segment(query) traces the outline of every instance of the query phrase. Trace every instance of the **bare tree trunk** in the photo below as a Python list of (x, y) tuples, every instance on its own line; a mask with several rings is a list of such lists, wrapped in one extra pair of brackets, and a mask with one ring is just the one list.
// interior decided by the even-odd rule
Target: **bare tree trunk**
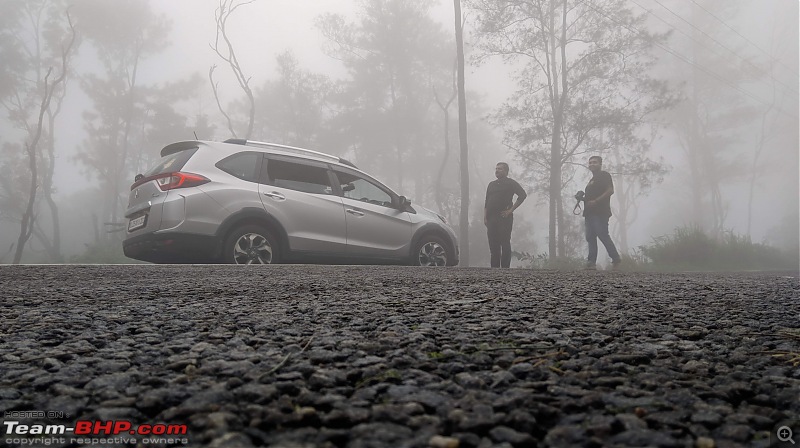
[(469, 207), (470, 203), (469, 190), (469, 175), (467, 129), (465, 82), (463, 41), (462, 20), (460, 0), (454, 0), (455, 31), (456, 37), (458, 73), (459, 130), (460, 147), (461, 151), (460, 166), (461, 201), (460, 224), (460, 249), (461, 266), (470, 266), (469, 257)]
[(133, 119), (135, 102), (135, 96), (138, 68), (142, 48), (138, 45), (133, 62), (133, 67), (131, 77), (129, 81), (129, 89), (127, 93), (127, 103), (124, 129), (121, 143), (122, 149), (121, 159), (118, 166), (116, 167), (117, 171), (114, 176), (113, 183), (114, 186), (113, 191), (114, 195), (112, 205), (111, 217), (110, 222), (117, 223), (117, 215), (119, 211), (120, 191), (120, 182), (124, 179), (129, 147), (129, 140), (131, 127)]
[(746, 235), (751, 236), (753, 202), (755, 185), (757, 177), (758, 162), (763, 150), (765, 141), (764, 134), (764, 124), (763, 122), (766, 117), (766, 112), (763, 120), (762, 118), (762, 131), (751, 165), (751, 170), (749, 183), (748, 200), (748, 209)]
[(717, 180), (716, 173), (713, 173), (714, 177), (714, 182), (711, 186), (711, 197), (713, 216), (713, 230), (715, 238), (720, 238), (724, 230), (724, 224), (727, 214), (718, 181)]
[(93, 212), (91, 218), (92, 228), (93, 226), (94, 244), (96, 245), (100, 243), (100, 235), (98, 223), (98, 218), (96, 214), (94, 213)]
[(405, 146), (403, 132), (402, 128), (397, 124), (401, 122), (401, 118), (399, 115), (395, 86), (394, 72), (390, 73), (392, 78), (390, 83), (391, 95), (391, 105), (393, 118), (395, 122), (392, 127), (394, 134), (396, 158), (397, 158), (395, 170), (397, 177), (396, 185), (399, 191), (404, 191), (403, 187), (404, 179), (404, 164), (403, 155), (405, 152)]
[[(30, 185), (28, 191), (28, 198), (20, 222), (20, 231), (16, 244), (11, 244), (15, 251), (12, 263), (20, 263), (26, 245), (34, 233), (42, 241), (52, 261), (60, 261), (60, 251), (54, 249), (42, 231), (37, 233), (36, 204), (37, 192), (43, 185), (44, 195), (49, 205), (53, 217), (54, 235), (54, 243), (60, 246), (58, 212), (52, 199), (52, 181), (55, 162), (54, 149), (54, 117), (59, 113), (50, 111), (50, 104), (59, 84), (65, 83), (69, 55), (75, 41), (75, 31), (68, 9), (66, 15), (71, 33), (70, 39), (61, 50), (62, 73), (50, 84), (49, 79), (53, 71), (51, 66), (42, 78), (41, 34), (40, 21), (48, 2), (39, 4), (38, 12), (28, 11), (35, 28), (35, 48), (30, 55), (35, 58), (35, 76), (37, 83), (41, 82), (43, 88), (36, 126), (32, 128), (27, 121), (27, 112), (23, 110), (22, 102), (18, 102), (19, 111), (16, 115), (27, 132), (30, 139), (25, 145), (30, 175)], [(40, 152), (39, 147), (45, 127), (45, 115), (48, 120), (47, 124), (49, 136), (46, 140), (47, 152)], [(58, 108), (60, 111), (60, 103), (64, 96), (62, 92), (58, 102)], [(40, 174), (40, 159), (44, 173)]]
[[(236, 78), (239, 85), (247, 97), (249, 105), (249, 118), (247, 130), (243, 138), (248, 140), (251, 136), (253, 131), (255, 118), (255, 103), (254, 96), (249, 84), (251, 78), (245, 75), (240, 63), (235, 53), (232, 43), (228, 37), (226, 27), (227, 21), (230, 16), (237, 8), (254, 2), (255, 0), (237, 2), (226, 0), (220, 0), (219, 7), (215, 12), (216, 30), (216, 36), (214, 44), (211, 47), (219, 57), (229, 65)], [(220, 110), (228, 120), (229, 128), (234, 137), (236, 136), (230, 119), (222, 108), (218, 95), (217, 85), (213, 79), (213, 72), (216, 66), (212, 66), (209, 72), (209, 76), (217, 103)], [(227, 54), (224, 54), (220, 48), (220, 37), (224, 42)]]
[(773, 83), (773, 91), (772, 100), (768, 107), (761, 117), (761, 122), (759, 139), (756, 146), (756, 150), (752, 159), (749, 185), (748, 202), (747, 235), (751, 236), (752, 213), (755, 184), (758, 176), (758, 163), (761, 156), (767, 140), (767, 119), (769, 114), (775, 105), (776, 97), (776, 89), (774, 81)]
[[(561, 136), (563, 124), (563, 117), (567, 94), (567, 60), (565, 52), (566, 32), (566, 22), (567, 6), (565, 1), (563, 4), (561, 42), (559, 43), (555, 34), (555, 11), (551, 9), (550, 18), (550, 28), (552, 32), (550, 38), (549, 60), (551, 61), (551, 104), (554, 121), (551, 135), (550, 166), (549, 199), (549, 258), (553, 259), (560, 254), (558, 247), (562, 237), (558, 236), (564, 231), (562, 227), (558, 225), (558, 213), (562, 187), (562, 151)], [(559, 56), (561, 60), (561, 70), (559, 71), (558, 62)], [(557, 51), (560, 45), (561, 52)]]
[[(34, 220), (34, 208), (38, 179), (36, 155), (35, 147), (41, 134), (41, 117), (40, 119), (38, 133), (33, 142), (26, 145), (26, 151), (28, 155), (28, 162), (30, 173), (30, 178), (29, 195), (25, 211), (24, 210), (20, 224), (20, 232), (17, 240), (15, 253), (12, 263), (19, 264), (21, 260), (24, 248), (32, 233)], [(45, 84), (47, 84), (47, 79), (49, 72), (45, 79)]]
[(617, 206), (616, 220), (618, 227), (618, 237), (621, 253), (625, 254), (629, 253), (628, 240), (628, 226), (630, 210), (628, 205), (632, 202), (628, 196), (629, 192), (626, 188), (626, 180), (622, 168), (622, 159), (620, 153), (619, 146), (614, 146), (614, 157), (617, 163), (619, 173), (615, 182), (614, 195), (617, 201)]
[[(53, 246), (45, 232), (41, 227), (42, 219), (36, 219), (33, 224), (34, 224), (32, 230), (31, 237), (35, 237), (37, 241), (41, 243), (46, 253), (51, 254), (54, 252)], [(52, 254), (51, 257), (52, 262)]]
[(49, 108), (56, 87), (65, 80), (67, 73), (67, 66), (69, 54), (75, 41), (75, 30), (68, 12), (67, 16), (72, 34), (69, 44), (61, 51), (62, 72), (50, 85), (49, 78), (52, 73), (52, 66), (47, 72), (43, 80), (43, 91), (36, 128), (30, 142), (26, 144), (30, 173), (30, 184), (28, 201), (20, 223), (20, 233), (17, 239), (16, 249), (12, 264), (20, 264), (24, 248), (33, 232), (35, 217), (34, 208), (39, 179), (37, 164), (37, 148), (41, 139), (44, 123), (44, 117)]
[[(556, 161), (561, 158), (553, 155), (560, 155), (560, 144), (555, 141), (551, 143), (550, 172), (549, 195), (549, 210), (548, 233), (548, 251), (550, 259), (554, 259), (557, 255), (557, 198), (554, 193), (560, 188), (560, 167)], [(556, 123), (555, 126), (560, 126), (560, 123)]]
[[(49, 251), (52, 263), (60, 263), (64, 260), (61, 251), (61, 243), (60, 220), (58, 207), (52, 196), (53, 192), (53, 180), (55, 164), (55, 117), (58, 113), (53, 114), (48, 113), (48, 120), (49, 136), (47, 148), (48, 156), (48, 161), (42, 181), (43, 185), (43, 195), (49, 209), (52, 222), (52, 243)], [(59, 100), (64, 100), (62, 96)], [(59, 101), (59, 111), (61, 101)]]
[(443, 204), (442, 178), (444, 177), (444, 171), (447, 165), (449, 158), (450, 149), (449, 128), (449, 107), (455, 99), (457, 95), (457, 86), (453, 85), (454, 88), (452, 94), (445, 104), (442, 103), (439, 98), (435, 88), (433, 90), (435, 100), (443, 113), (444, 127), (444, 155), (435, 182), (436, 182), (435, 199), (440, 213), (444, 213)]
[(442, 179), (444, 175), (444, 171), (448, 163), (450, 150), (449, 133), (449, 111), (447, 107), (443, 108), (444, 120), (444, 155), (438, 173), (436, 180), (436, 201), (440, 212), (443, 212), (443, 200), (444, 202), (442, 187)]
[(46, 164), (42, 180), (43, 196), (49, 208), (52, 227), (51, 232), (51, 242), (46, 242), (47, 236), (43, 233), (40, 239), (49, 252), (51, 262), (55, 263), (59, 263), (63, 262), (63, 255), (61, 252), (61, 238), (59, 209), (53, 197), (54, 188), (53, 185), (53, 180), (56, 162), (55, 149), (55, 139), (56, 131), (55, 127), (56, 119), (60, 113), (64, 99), (66, 95), (66, 79), (65, 77), (64, 87), (60, 92), (56, 100), (56, 107), (55, 111), (47, 110), (48, 127), (47, 152)]
[(566, 257), (566, 250), (565, 233), (566, 227), (565, 220), (563, 203), (563, 199), (560, 194), (557, 198), (557, 217), (558, 235), (558, 239), (557, 252), (559, 257)]
[(222, 105), (219, 96), (218, 87), (218, 83), (215, 82), (213, 78), (213, 74), (217, 66), (214, 65), (209, 68), (209, 78), (215, 100), (219, 110), (222, 114), (226, 120), (228, 127), (230, 133), (232, 138), (239, 138), (234, 128), (232, 120), (228, 114), (227, 114)]

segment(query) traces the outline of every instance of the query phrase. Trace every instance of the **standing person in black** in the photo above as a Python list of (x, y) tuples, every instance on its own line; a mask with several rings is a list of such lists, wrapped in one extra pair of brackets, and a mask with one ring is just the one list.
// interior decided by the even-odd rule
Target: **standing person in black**
[(608, 226), (611, 215), (610, 198), (614, 191), (613, 182), (610, 174), (602, 169), (602, 158), (598, 156), (593, 156), (589, 158), (588, 166), (593, 175), (585, 189), (585, 207), (584, 211), (586, 240), (589, 246), (588, 260), (586, 269), (592, 270), (596, 269), (596, 261), (598, 253), (597, 239), (602, 242), (608, 254), (611, 258), (614, 269), (618, 267), (621, 260), (620, 256), (609, 234)]
[[(496, 165), (495, 172), (497, 179), (489, 183), (486, 194), (484, 214), (484, 222), (486, 226), (491, 257), (491, 267), (501, 267), (506, 268), (510, 267), (511, 255), (511, 235), (513, 223), (513, 211), (520, 206), (527, 196), (525, 190), (515, 181), (508, 178), (509, 168), (507, 163), (501, 162)], [(516, 202), (512, 203), (512, 197), (517, 194)]]

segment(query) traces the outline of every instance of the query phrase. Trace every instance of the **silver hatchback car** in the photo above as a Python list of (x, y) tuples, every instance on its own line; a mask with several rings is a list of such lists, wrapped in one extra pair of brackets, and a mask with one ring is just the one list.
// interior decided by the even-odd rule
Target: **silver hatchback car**
[(224, 142), (188, 141), (171, 144), (162, 149), (159, 163), (143, 174), (137, 175), (130, 192), (126, 217), (129, 221), (123, 247), (126, 257), (155, 263), (214, 262), (245, 264), (264, 264), (284, 262), (406, 264), (425, 266), (450, 266), (458, 264), (458, 247), (455, 233), (440, 215), (410, 202), (344, 159), (310, 150), (268, 143), (232, 139)]

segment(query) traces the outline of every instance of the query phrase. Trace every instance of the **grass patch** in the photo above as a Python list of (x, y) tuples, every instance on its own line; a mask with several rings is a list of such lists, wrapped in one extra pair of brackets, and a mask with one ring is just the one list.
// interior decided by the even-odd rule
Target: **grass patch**
[[(792, 350), (786, 351), (776, 351), (770, 352), (773, 357), (783, 360), (791, 364), (795, 367), (800, 367), (800, 351)], [(777, 333), (778, 336), (794, 341), (800, 341), (800, 329), (787, 329)]]

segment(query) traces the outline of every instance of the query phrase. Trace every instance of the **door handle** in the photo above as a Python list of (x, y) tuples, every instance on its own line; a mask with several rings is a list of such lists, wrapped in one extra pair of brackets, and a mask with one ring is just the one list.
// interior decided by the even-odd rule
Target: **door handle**
[(364, 216), (365, 214), (366, 213), (357, 210), (351, 209), (346, 209), (346, 212), (356, 216)]
[(279, 193), (275, 192), (264, 192), (263, 194), (271, 198), (280, 200), (284, 200), (286, 199), (285, 196)]

